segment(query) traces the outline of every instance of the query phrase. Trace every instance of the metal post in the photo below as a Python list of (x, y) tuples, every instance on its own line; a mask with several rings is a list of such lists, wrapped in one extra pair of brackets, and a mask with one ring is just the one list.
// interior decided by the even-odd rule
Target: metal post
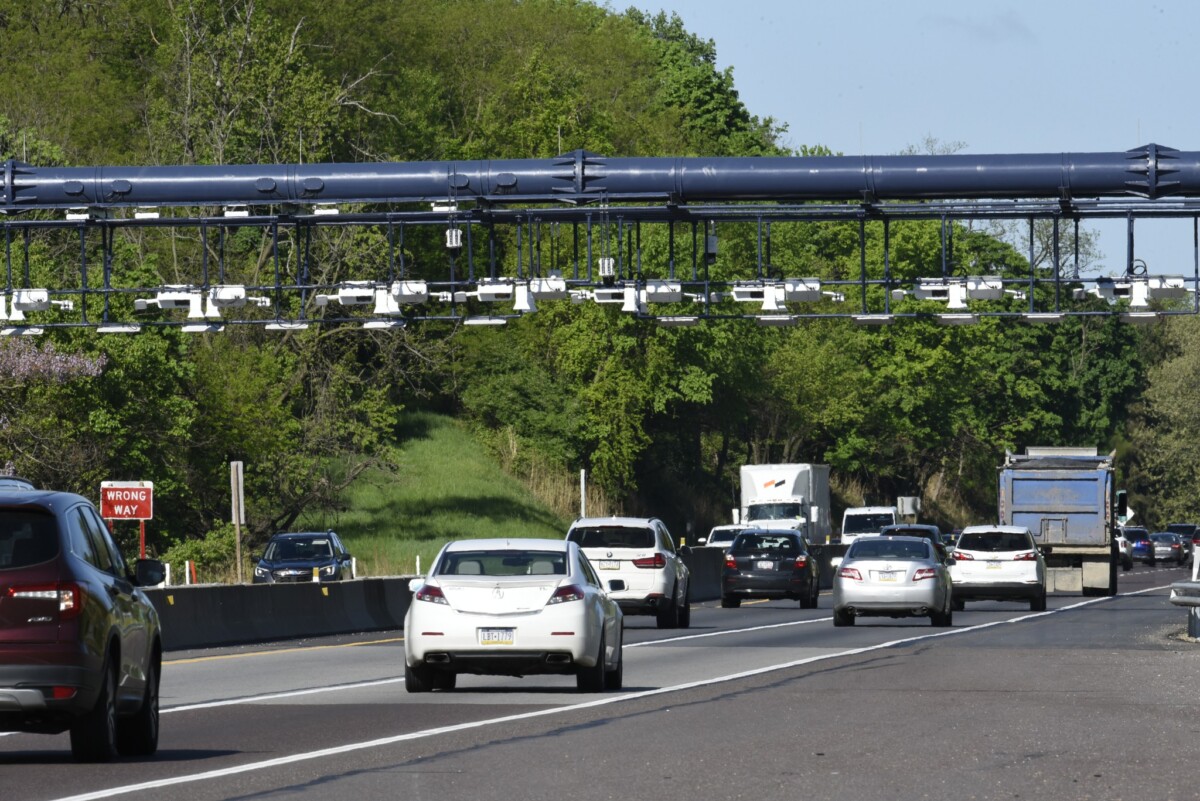
[(580, 490), (581, 494), (580, 505), (580, 518), (586, 517), (586, 469), (580, 469)]

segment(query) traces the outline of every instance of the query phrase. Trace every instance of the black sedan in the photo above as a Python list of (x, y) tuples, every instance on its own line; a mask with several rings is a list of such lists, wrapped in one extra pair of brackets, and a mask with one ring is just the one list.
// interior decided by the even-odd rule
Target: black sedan
[(332, 582), (354, 577), (354, 562), (334, 531), (278, 533), (269, 540), (264, 553), (260, 556), (254, 569), (253, 583)]
[(773, 599), (782, 598), (798, 600), (801, 608), (816, 608), (820, 589), (818, 564), (798, 532), (760, 529), (748, 529), (738, 535), (726, 553), (722, 587), (721, 606), (727, 608), (737, 608), (743, 599)]

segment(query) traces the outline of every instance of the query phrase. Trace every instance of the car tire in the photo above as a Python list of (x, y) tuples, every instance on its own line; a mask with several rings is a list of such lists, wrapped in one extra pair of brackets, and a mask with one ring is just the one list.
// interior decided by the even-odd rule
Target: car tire
[(604, 691), (606, 684), (605, 655), (605, 641), (602, 635), (596, 662), (594, 666), (586, 667), (578, 667), (576, 675), (578, 692), (591, 693)]
[(741, 599), (736, 597), (728, 596), (723, 596), (721, 599), (721, 604), (722, 608), (739, 608), (741, 604)]
[(951, 604), (952, 609), (955, 611), (965, 611), (965, 600), (961, 598), (953, 598)]
[(617, 645), (617, 665), (615, 669), (611, 670), (606, 670), (604, 674), (604, 690), (613, 691), (621, 690), (623, 686), (623, 631)]
[(1122, 567), (1123, 571), (1130, 571), (1133, 566), (1133, 562), (1131, 558), (1126, 558), (1122, 560)]
[(684, 629), (690, 628), (691, 619), (690, 598), (690, 586), (686, 593), (682, 604), (678, 608), (677, 627)]
[(101, 688), (93, 708), (73, 724), (70, 728), (70, 740), (73, 757), (80, 762), (109, 762), (117, 756), (116, 741), (117, 736), (116, 693), (116, 672), (111, 659), (106, 662), (101, 681)]
[(835, 627), (841, 627), (854, 626), (855, 622), (855, 616), (843, 610), (835, 609), (833, 613), (833, 623)]
[(451, 691), (455, 689), (457, 680), (457, 674), (452, 672), (444, 671), (438, 671), (433, 674), (432, 680), (433, 689), (444, 691)]
[(940, 628), (947, 627), (952, 625), (952, 619), (953, 609), (948, 609), (944, 612), (933, 612), (930, 616), (931, 626)]
[(424, 693), (432, 691), (434, 687), (435, 677), (431, 669), (425, 666), (412, 667), (406, 663), (405, 668), (405, 688), (408, 693)]
[(156, 662), (152, 661), (147, 670), (147, 682), (142, 705), (134, 715), (119, 719), (117, 723), (116, 742), (118, 753), (123, 756), (143, 757), (153, 755), (157, 750), (159, 734), (159, 674)]
[(672, 592), (669, 601), (659, 607), (656, 614), (656, 622), (657, 628), (662, 629), (674, 628), (678, 626), (678, 607)]
[(1029, 603), (1031, 611), (1038, 612), (1042, 612), (1046, 611), (1047, 605), (1047, 597), (1044, 589), (1037, 595), (1031, 597)]
[[(810, 579), (810, 585), (804, 594), (799, 599), (799, 607), (802, 609), (810, 609), (816, 607), (818, 593), (820, 589), (816, 586), (816, 582)], [(816, 588), (818, 592), (813, 592)]]

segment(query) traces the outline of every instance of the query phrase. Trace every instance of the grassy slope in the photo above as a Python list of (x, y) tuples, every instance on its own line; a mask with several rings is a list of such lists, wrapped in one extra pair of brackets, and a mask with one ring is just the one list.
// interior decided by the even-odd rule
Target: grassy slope
[(569, 524), (532, 499), (522, 483), (506, 474), (476, 440), (451, 418), (428, 413), (414, 413), (406, 416), (402, 433), (402, 467), (397, 474), (377, 472), (365, 474), (345, 494), (345, 509), (333, 520), (305, 520), (304, 525), (319, 529), (329, 527), (339, 532), (358, 561), (360, 575), (401, 575), (415, 572), (417, 555), (424, 571), (438, 551), (448, 540), (475, 537), (533, 537), (562, 538)]

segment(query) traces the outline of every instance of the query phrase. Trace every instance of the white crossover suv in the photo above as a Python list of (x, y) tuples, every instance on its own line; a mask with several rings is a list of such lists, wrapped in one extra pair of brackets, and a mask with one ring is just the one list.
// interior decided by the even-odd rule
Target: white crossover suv
[(566, 540), (577, 543), (597, 571), (604, 585), (626, 615), (656, 615), (658, 628), (686, 628), (690, 626), (690, 573), (682, 558), (688, 548), (677, 548), (665, 524), (657, 518), (606, 517), (577, 519), (570, 527)]

